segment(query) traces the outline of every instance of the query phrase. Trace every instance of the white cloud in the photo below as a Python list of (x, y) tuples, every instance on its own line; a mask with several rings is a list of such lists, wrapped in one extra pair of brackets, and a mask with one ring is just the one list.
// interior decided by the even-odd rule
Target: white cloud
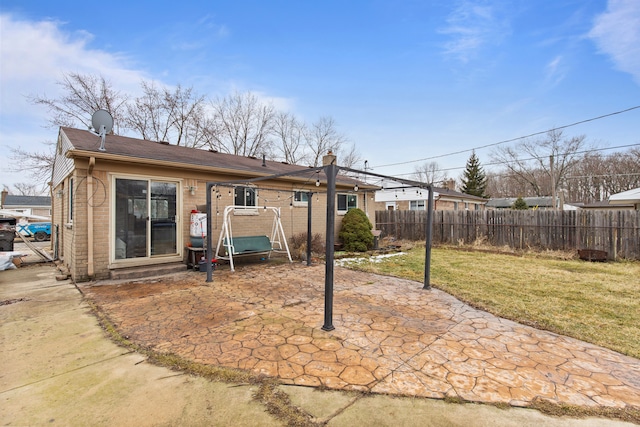
[(588, 35), (593, 40), (600, 52), (610, 56), (617, 69), (632, 75), (640, 85), (640, 0), (609, 0), (607, 11), (596, 17), (593, 27)]
[(448, 18), (446, 27), (438, 31), (442, 34), (449, 35), (450, 39), (444, 46), (445, 54), (465, 63), (474, 58), (479, 49), (487, 45), (499, 43), (509, 31), (509, 26), (505, 19), (500, 16), (500, 8), (493, 4), (487, 4), (481, 1), (463, 0), (453, 11)]
[(552, 85), (555, 85), (562, 81), (566, 75), (566, 67), (564, 63), (562, 55), (558, 55), (549, 62), (546, 66), (545, 72), (546, 74), (546, 82)]
[[(75, 72), (87, 74), (101, 74), (122, 91), (132, 92), (138, 89), (140, 80), (144, 77), (143, 73), (127, 66), (128, 59), (124, 56), (90, 48), (93, 36), (86, 32), (69, 33), (64, 31), (64, 23), (55, 21), (44, 21), (36, 22), (19, 19), (9, 14), (0, 14), (0, 108), (0, 150), (4, 153), (8, 153), (10, 148), (19, 147), (28, 151), (43, 150), (43, 141), (55, 141), (57, 134), (56, 130), (43, 128), (47, 125), (47, 111), (43, 108), (32, 105), (27, 100), (28, 95), (45, 95), (51, 98), (59, 96), (59, 88), (56, 82), (60, 80), (63, 72)], [(23, 182), (26, 177), (10, 172), (11, 168), (7, 154), (0, 157), (0, 185), (11, 185), (16, 182)]]
[(89, 48), (93, 36), (85, 31), (72, 34), (63, 31), (64, 23), (53, 21), (36, 22), (20, 20), (3, 13), (0, 17), (0, 25), (2, 40), (0, 47), (0, 83), (3, 88), (0, 106), (4, 114), (14, 114), (25, 112), (25, 95), (46, 93), (50, 97), (58, 91), (56, 83), (65, 71), (92, 74), (101, 74), (124, 91), (138, 86), (143, 73), (127, 67), (127, 58), (121, 55)]

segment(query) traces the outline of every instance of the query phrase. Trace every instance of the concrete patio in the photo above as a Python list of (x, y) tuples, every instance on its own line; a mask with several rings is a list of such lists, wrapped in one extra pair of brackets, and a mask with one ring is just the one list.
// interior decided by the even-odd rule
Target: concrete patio
[(285, 384), (434, 398), (452, 397), (474, 402), (502, 403), (514, 406), (528, 406), (537, 398), (578, 406), (640, 407), (640, 361), (597, 346), (502, 319), (471, 307), (436, 289), (425, 291), (420, 283), (335, 268), (334, 331), (321, 331), (324, 317), (324, 265), (274, 265), (262, 263), (242, 266), (234, 274), (223, 268), (215, 272), (213, 283), (205, 283), (205, 273), (190, 272), (149, 281), (123, 283), (107, 282), (79, 285), (82, 292), (105, 312), (121, 334), (136, 343), (147, 346), (159, 352), (172, 353), (197, 362), (247, 370), (277, 378)]

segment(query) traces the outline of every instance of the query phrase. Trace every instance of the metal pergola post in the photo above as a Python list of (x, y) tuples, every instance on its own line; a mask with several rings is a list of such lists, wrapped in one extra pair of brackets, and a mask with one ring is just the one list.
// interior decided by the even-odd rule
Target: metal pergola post
[(332, 322), (333, 314), (334, 255), (335, 235), (335, 190), (336, 178), (338, 170), (334, 162), (324, 167), (327, 180), (327, 200), (326, 223), (325, 283), (325, 305), (324, 324), (321, 329), (327, 331), (331, 331), (335, 329)]
[(307, 258), (306, 263), (307, 267), (311, 265), (311, 252), (312, 234), (311, 236), (312, 230), (312, 200), (313, 192), (307, 192), (308, 217), (307, 226), (307, 240), (306, 256)]
[(214, 184), (210, 183), (207, 183), (206, 206), (207, 204), (207, 226), (206, 247), (205, 254), (206, 252), (206, 257), (205, 261), (207, 277), (206, 282), (213, 282), (213, 272), (212, 261), (213, 257), (212, 248), (212, 205), (211, 194)]
[(427, 290), (431, 289), (430, 281), (431, 259), (432, 230), (433, 216), (433, 186), (429, 184), (428, 189), (428, 198), (427, 211), (426, 222), (427, 222), (425, 231), (426, 233), (425, 266), (424, 277), (424, 284), (423, 289)]

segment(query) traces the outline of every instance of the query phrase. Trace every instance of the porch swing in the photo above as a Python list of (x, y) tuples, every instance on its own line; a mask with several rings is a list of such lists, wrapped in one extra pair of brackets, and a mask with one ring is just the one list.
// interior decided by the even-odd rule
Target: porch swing
[(261, 209), (265, 211), (269, 210), (273, 212), (274, 218), (272, 227), (271, 238), (265, 235), (251, 236), (233, 236), (231, 218), (233, 213), (240, 212), (259, 212), (260, 208), (235, 205), (231, 205), (224, 208), (222, 228), (218, 241), (215, 254), (215, 258), (229, 261), (231, 271), (235, 271), (234, 264), (234, 257), (239, 257), (253, 255), (268, 255), (269, 259), (272, 251), (284, 253), (286, 252), (289, 262), (293, 262), (291, 256), (286, 239), (280, 217), (280, 208), (274, 207), (265, 207)]

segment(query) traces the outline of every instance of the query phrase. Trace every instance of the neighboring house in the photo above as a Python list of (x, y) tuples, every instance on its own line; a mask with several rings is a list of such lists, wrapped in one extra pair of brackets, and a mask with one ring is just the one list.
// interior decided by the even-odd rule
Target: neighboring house
[[(63, 127), (59, 131), (52, 180), (53, 208), (52, 223), (59, 232), (59, 238), (55, 243), (59, 256), (76, 281), (111, 277), (111, 271), (126, 268), (180, 262), (185, 258), (186, 247), (190, 242), (190, 218), (192, 211), (206, 204), (207, 182), (230, 182), (295, 172), (305, 173), (297, 176), (281, 176), (258, 182), (247, 182), (216, 187), (212, 199), (212, 241), (216, 242), (221, 231), (224, 207), (231, 205), (240, 205), (250, 208), (234, 216), (233, 236), (272, 235), (273, 217), (265, 206), (281, 208), (281, 221), (286, 237), (307, 231), (308, 192), (312, 192), (312, 233), (326, 234), (326, 179), (323, 172), (306, 167), (254, 158), (208, 151), (113, 135), (106, 136), (106, 151), (99, 151), (100, 138), (85, 130)], [(373, 219), (373, 206), (367, 205), (368, 193), (378, 188), (339, 174), (336, 184), (336, 234), (341, 224), (340, 216), (353, 207), (363, 208)]]
[(595, 202), (587, 203), (574, 203), (572, 204), (581, 210), (629, 210), (634, 209), (633, 204), (629, 203), (625, 203), (613, 204), (608, 200)]
[(14, 212), (17, 217), (18, 217), (22, 214), (26, 216), (32, 216), (41, 217), (44, 219), (51, 216), (51, 197), (45, 196), (36, 196), (14, 195), (10, 194), (6, 191), (2, 191), (1, 196), (0, 210)]
[[(375, 192), (375, 198), (376, 210), (426, 210), (428, 201), (428, 190), (415, 187), (408, 187), (396, 182), (384, 184), (384, 188)], [(434, 210), (483, 210), (487, 201), (486, 199), (456, 191), (452, 189), (433, 187), (434, 195)]]
[[(553, 197), (523, 197), (524, 201), (526, 202), (529, 209), (550, 210), (554, 209)], [(490, 210), (511, 209), (517, 198), (512, 197), (510, 198), (492, 198), (488, 200), (486, 208)], [(556, 207), (560, 208), (559, 199), (556, 202)]]
[(609, 198), (609, 205), (619, 206), (620, 209), (623, 206), (630, 206), (636, 210), (640, 210), (640, 188), (637, 188), (615, 194), (611, 195)]

